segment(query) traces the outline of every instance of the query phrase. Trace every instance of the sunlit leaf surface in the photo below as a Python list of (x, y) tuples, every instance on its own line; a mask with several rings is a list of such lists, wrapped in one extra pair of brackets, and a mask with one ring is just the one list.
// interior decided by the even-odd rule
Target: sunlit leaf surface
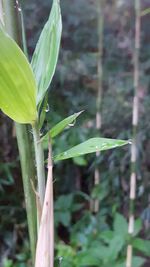
[(12, 119), (20, 123), (33, 123), (36, 119), (36, 85), (35, 81), (30, 65), (27, 60), (25, 56), (21, 50), (13, 40), (0, 28), (0, 109)]
[(130, 141), (126, 140), (122, 140), (103, 138), (92, 138), (88, 140), (76, 146), (75, 146), (68, 150), (56, 156), (54, 156), (54, 161), (63, 160), (76, 157), (87, 154), (99, 151), (102, 151), (118, 147), (123, 146), (130, 143)]

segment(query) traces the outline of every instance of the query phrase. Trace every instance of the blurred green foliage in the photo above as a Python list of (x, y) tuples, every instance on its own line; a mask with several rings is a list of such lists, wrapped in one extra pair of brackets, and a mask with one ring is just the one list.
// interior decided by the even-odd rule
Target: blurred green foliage
[[(76, 267), (85, 266), (102, 266), (107, 267), (112, 266), (124, 266), (125, 264), (126, 248), (129, 238), (127, 233), (128, 223), (122, 215), (118, 213), (115, 214), (114, 221), (111, 229), (105, 221), (107, 216), (100, 213), (96, 216), (92, 216), (89, 212), (85, 212), (84, 217), (71, 228), (70, 245), (67, 245), (61, 241), (56, 247), (58, 251), (58, 260), (62, 257), (62, 266), (72, 266)], [(133, 261), (135, 267), (140, 266), (145, 260), (139, 257), (134, 257)], [(136, 236), (141, 229), (141, 224), (140, 220), (136, 220), (135, 235)], [(147, 252), (145, 251), (146, 256), (150, 247), (150, 242), (147, 241)], [(139, 246), (138, 249), (144, 251), (141, 246)], [(138, 242), (135, 237), (134, 243)]]

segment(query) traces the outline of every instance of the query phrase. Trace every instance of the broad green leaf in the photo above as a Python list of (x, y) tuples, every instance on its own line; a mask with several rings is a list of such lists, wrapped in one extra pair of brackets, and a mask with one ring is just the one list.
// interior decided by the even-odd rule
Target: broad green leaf
[(93, 189), (91, 194), (92, 198), (99, 199), (97, 200), (102, 201), (109, 193), (109, 188), (107, 184), (107, 186), (103, 186), (105, 185), (103, 184), (99, 185), (96, 185)]
[(54, 156), (54, 160), (56, 161), (63, 160), (76, 157), (87, 154), (92, 153), (99, 151), (102, 151), (118, 147), (123, 146), (130, 143), (130, 141), (126, 140), (122, 140), (103, 138), (92, 138), (88, 140), (78, 145), (77, 145), (70, 149), (58, 155)]
[[(81, 267), (88, 266), (86, 267), (91, 266), (100, 266), (100, 259), (99, 252), (100, 254), (102, 250), (103, 252), (103, 247), (100, 247), (100, 249), (96, 248), (88, 249), (85, 250), (87, 251), (82, 251), (77, 253), (75, 260), (76, 265), (74, 266), (81, 266), (79, 267), (83, 266)], [(105, 253), (105, 250), (104, 251)]]
[(121, 236), (126, 237), (128, 234), (128, 224), (126, 219), (125, 218), (125, 217), (118, 213), (116, 213), (114, 223), (114, 227), (113, 225), (115, 233)]
[(100, 235), (100, 238), (107, 244), (109, 244), (113, 238), (115, 234), (114, 233), (114, 232), (110, 230), (105, 230), (107, 231), (103, 231)]
[(65, 211), (61, 212), (62, 211), (57, 212), (56, 210), (55, 215), (55, 224), (58, 225), (60, 223), (66, 227), (69, 227), (71, 219), (71, 213), (69, 211)]
[(69, 194), (67, 195), (62, 195), (56, 200), (55, 205), (55, 210), (63, 211), (71, 209), (73, 202), (73, 194)]
[(142, 223), (141, 219), (137, 219), (135, 220), (134, 231), (133, 235), (136, 236), (138, 235), (142, 228)]
[(44, 100), (42, 103), (41, 107), (40, 105), (39, 118), (39, 128), (41, 129), (42, 128), (46, 117), (46, 113), (49, 111), (48, 98), (48, 93), (46, 93)]
[(82, 166), (86, 166), (87, 165), (87, 161), (83, 158), (85, 157), (80, 156), (79, 157), (75, 157), (73, 160), (73, 162), (77, 165)]
[[(145, 259), (141, 257), (134, 256), (132, 259), (132, 266), (135, 267), (143, 267), (143, 265), (145, 261)], [(115, 267), (125, 267), (126, 265), (126, 261), (123, 262), (118, 264), (117, 263)]]
[(123, 239), (122, 235), (115, 235), (111, 240), (111, 241), (107, 250), (108, 250), (108, 259), (111, 261), (116, 260), (116, 257), (117, 259), (119, 253), (123, 248), (124, 244), (125, 246), (124, 237)]
[(61, 121), (57, 124), (47, 133), (46, 134), (46, 135), (41, 138), (42, 142), (43, 140), (47, 140), (50, 134), (51, 139), (52, 138), (54, 138), (55, 137), (63, 131), (66, 127), (74, 125), (72, 124), (76, 119), (83, 111), (80, 112), (76, 113), (75, 113), (72, 115), (68, 117)]
[(0, 28), (0, 109), (12, 119), (20, 123), (29, 123), (33, 124), (36, 119), (36, 85), (34, 77), (32, 71), (28, 62), (25, 56), (21, 50), (13, 40)]
[(135, 248), (146, 255), (146, 256), (150, 256), (150, 242), (149, 240), (145, 240), (140, 238), (137, 238), (133, 240), (133, 247)]
[(55, 70), (57, 62), (59, 51), (61, 37), (62, 27), (61, 14), (59, 0), (53, 0), (53, 3), (49, 18), (46, 24), (45, 25), (38, 42), (34, 52), (31, 64), (33, 69), (38, 86), (37, 104), (38, 104), (42, 101), (49, 86), (53, 77)]
[(63, 259), (68, 258), (74, 258), (76, 252), (75, 251), (72, 247), (61, 242), (57, 244), (56, 247), (58, 252), (58, 256), (63, 256)]

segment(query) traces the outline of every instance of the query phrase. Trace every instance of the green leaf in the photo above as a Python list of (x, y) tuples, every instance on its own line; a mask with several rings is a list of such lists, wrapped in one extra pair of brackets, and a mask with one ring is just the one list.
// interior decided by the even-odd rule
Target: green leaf
[(115, 235), (112, 239), (109, 246), (108, 251), (109, 252), (108, 255), (109, 255), (108, 257), (110, 261), (116, 260), (116, 258), (117, 258), (120, 251), (122, 250), (124, 245), (125, 245), (124, 238), (120, 235)]
[(25, 56), (21, 50), (13, 40), (0, 28), (0, 109), (12, 119), (20, 123), (29, 123), (33, 124), (36, 119), (36, 85), (34, 77), (32, 71), (28, 62)]
[[(76, 266), (84, 267), (85, 266), (100, 266), (100, 261), (98, 253), (98, 249), (97, 248), (93, 249), (95, 248), (91, 249), (87, 249), (86, 251), (82, 251), (77, 254), (75, 260)], [(100, 248), (99, 250), (100, 252), (102, 248)]]
[(41, 138), (42, 142), (44, 140), (48, 140), (49, 134), (51, 138), (54, 138), (55, 137), (62, 132), (65, 128), (69, 126), (73, 126), (75, 124), (72, 124), (76, 119), (83, 111), (79, 111), (81, 112), (75, 113), (72, 115), (66, 118), (57, 124), (47, 133), (46, 134), (46, 135)]
[(71, 207), (73, 203), (73, 194), (69, 194), (67, 195), (62, 195), (56, 200), (55, 205), (55, 210), (59, 210), (63, 211), (71, 209)]
[(132, 262), (132, 266), (137, 267), (142, 267), (146, 260), (145, 259), (141, 257), (135, 256), (134, 258), (133, 256)]
[(71, 213), (67, 211), (62, 211), (64, 212), (59, 211), (61, 212), (56, 211), (55, 214), (55, 224), (58, 225), (60, 223), (66, 227), (69, 227), (71, 219)]
[(43, 29), (38, 42), (35, 49), (32, 60), (31, 64), (34, 72), (38, 87), (37, 104), (38, 104), (42, 101), (49, 86), (53, 77), (55, 70), (57, 62), (59, 51), (61, 36), (62, 28), (61, 13), (60, 9), (59, 0), (53, 0), (53, 3), (49, 18)]
[(101, 185), (96, 185), (93, 189), (91, 194), (92, 198), (97, 199), (100, 201), (101, 201), (109, 194), (109, 190), (106, 185), (105, 187), (101, 182)]
[(135, 222), (134, 228), (134, 232), (133, 235), (136, 236), (137, 236), (140, 231), (141, 231), (142, 227), (142, 223), (141, 219), (137, 219)]
[(128, 224), (126, 219), (125, 218), (125, 217), (118, 213), (116, 213), (114, 223), (114, 230), (116, 233), (117, 234), (123, 237), (126, 237), (128, 234)]
[[(146, 260), (141, 257), (138, 257), (136, 256), (132, 258), (132, 266), (135, 267), (142, 267), (145, 261)], [(126, 261), (123, 262), (118, 264), (117, 263), (115, 267), (125, 267), (126, 265)]]
[(75, 254), (75, 253), (74, 249), (70, 246), (63, 243), (59, 243), (56, 245), (57, 253), (58, 251), (58, 256), (62, 256), (64, 260), (64, 258), (67, 258), (69, 259), (72, 258), (70, 259), (74, 258)]
[(83, 158), (85, 157), (78, 156), (80, 157), (75, 157), (73, 160), (74, 163), (79, 166), (86, 166), (87, 165), (87, 161)]
[(4, 259), (3, 263), (3, 267), (12, 267), (13, 265), (13, 261), (8, 259)]
[(54, 160), (56, 161), (63, 160), (76, 157), (87, 154), (92, 153), (99, 151), (102, 151), (118, 147), (131, 143), (127, 140), (122, 140), (103, 138), (92, 138), (88, 140), (78, 145), (77, 145), (70, 149), (58, 155), (54, 156)]
[(133, 240), (133, 247), (135, 248), (146, 255), (147, 256), (149, 256), (150, 254), (150, 242), (149, 240), (145, 240), (140, 238), (137, 238)]
[(107, 231), (103, 231), (100, 235), (100, 238), (107, 244), (109, 244), (113, 238), (114, 236), (114, 232), (110, 230), (105, 230)]

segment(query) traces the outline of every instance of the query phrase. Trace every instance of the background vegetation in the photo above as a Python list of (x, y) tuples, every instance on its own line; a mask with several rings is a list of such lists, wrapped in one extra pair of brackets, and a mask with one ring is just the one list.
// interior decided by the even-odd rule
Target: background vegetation
[[(129, 147), (102, 153), (100, 157), (88, 156), (62, 162), (54, 166), (55, 216), (56, 252), (55, 265), (63, 267), (78, 267), (87, 266), (108, 267), (112, 266), (119, 267), (124, 266), (126, 255), (126, 248), (129, 241), (127, 220), (129, 209), (130, 167), (130, 154)], [(55, 151), (59, 152), (97, 134), (95, 123), (97, 88), (97, 68), (98, 46), (97, 21), (98, 13), (96, 0), (63, 0), (61, 3), (63, 19), (63, 33), (59, 61), (56, 74), (49, 92), (49, 107), (47, 107), (47, 120), (51, 126), (70, 114), (81, 110), (85, 110), (74, 127), (57, 138), (53, 146)], [(134, 91), (133, 86), (133, 61), (135, 20), (134, 1), (104, 1), (103, 71), (102, 118), (101, 136), (124, 139), (132, 139), (132, 103)], [(1, 113), (0, 122), (1, 127), (0, 136), (0, 211), (1, 215), (0, 236), (0, 267), (17, 267), (30, 266), (30, 257), (25, 209), (19, 161), (14, 129), (11, 121)], [(150, 185), (149, 179), (150, 171), (149, 113), (150, 109), (149, 86), (149, 56), (150, 52), (148, 32), (149, 28), (148, 21), (149, 15), (142, 15), (140, 62), (140, 88), (139, 92), (140, 106), (140, 114), (138, 132), (138, 165), (136, 203), (135, 209), (136, 219), (135, 237), (132, 241), (134, 249), (134, 260), (133, 267), (149, 266), (150, 250), (150, 197), (149, 193)], [(24, 13), (28, 48), (31, 55), (44, 23), (47, 19), (51, 5), (50, 1), (29, 0), (31, 1), (22, 1)], [(91, 210), (91, 200), (99, 198), (100, 204), (99, 212), (95, 214)], [(100, 185), (94, 187), (94, 171), (96, 167), (100, 169)], [(148, 8), (148, 1), (143, 0), (141, 10)]]

